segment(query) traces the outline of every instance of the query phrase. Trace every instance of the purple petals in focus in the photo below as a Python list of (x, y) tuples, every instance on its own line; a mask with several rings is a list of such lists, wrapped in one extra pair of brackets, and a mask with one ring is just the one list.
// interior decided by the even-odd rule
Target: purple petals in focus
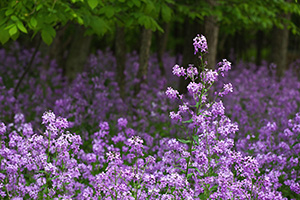
[(198, 33), (197, 36), (193, 39), (194, 43), (193, 42), (194, 48), (194, 54), (196, 54), (198, 52), (204, 53), (207, 52), (208, 49), (207, 44), (206, 38), (202, 35), (200, 36)]

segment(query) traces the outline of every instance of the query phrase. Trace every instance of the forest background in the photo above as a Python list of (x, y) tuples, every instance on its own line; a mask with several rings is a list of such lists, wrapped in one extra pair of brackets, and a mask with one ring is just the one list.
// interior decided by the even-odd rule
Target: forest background
[[(259, 68), (263, 60), (276, 64), (277, 77), (281, 77), (288, 65), (300, 57), (300, 17), (300, 4), (295, 0), (176, 0), (42, 0), (1, 0), (0, 5), (0, 40), (2, 47), (9, 49), (12, 42), (16, 40), (23, 46), (41, 51), (43, 55), (48, 55), (51, 59), (55, 59), (65, 75), (69, 80), (73, 80), (78, 73), (82, 72), (89, 55), (99, 49), (104, 50), (108, 48), (112, 50), (117, 60), (117, 81), (120, 88), (120, 94), (124, 99), (124, 92), (126, 52), (138, 51), (139, 57), (139, 66), (137, 78), (144, 82), (148, 69), (148, 61), (150, 54), (156, 52), (162, 74), (165, 74), (162, 59), (166, 51), (177, 57), (177, 63), (185, 67), (197, 58), (193, 55), (193, 47), (190, 42), (197, 33), (205, 35), (208, 41), (209, 51), (206, 58), (212, 69), (220, 58), (232, 58), (233, 63), (239, 60), (254, 61)], [(182, 79), (178, 89), (185, 93), (186, 84)], [(24, 78), (30, 69), (30, 62), (24, 69)], [(139, 92), (139, 85), (137, 85), (135, 94)], [(16, 93), (23, 78), (15, 89)]]

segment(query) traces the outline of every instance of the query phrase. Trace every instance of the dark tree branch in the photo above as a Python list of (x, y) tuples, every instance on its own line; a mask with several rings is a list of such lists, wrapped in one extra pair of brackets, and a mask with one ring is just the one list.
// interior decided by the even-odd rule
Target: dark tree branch
[(23, 80), (27, 74), (29, 72), (34, 60), (36, 55), (38, 51), (42, 41), (41, 37), (40, 37), (36, 47), (31, 57), (30, 61), (27, 66), (25, 70), (22, 75), (18, 81), (18, 82), (15, 88), (14, 89), (14, 93), (15, 99), (17, 94), (17, 93), (20, 86)]

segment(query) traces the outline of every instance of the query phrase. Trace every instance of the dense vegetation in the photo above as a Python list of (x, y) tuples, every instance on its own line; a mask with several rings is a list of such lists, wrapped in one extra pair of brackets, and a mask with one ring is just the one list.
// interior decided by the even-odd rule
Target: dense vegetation
[[(300, 132), (299, 96), (300, 83), (293, 70), (300, 66), (296, 62), (278, 83), (274, 69), (266, 67), (257, 70), (254, 64), (240, 63), (231, 71), (231, 63), (224, 58), (215, 70), (208, 68), (202, 57), (208, 51), (205, 37), (197, 35), (194, 40), (195, 53), (199, 56), (199, 66), (193, 65), (186, 69), (174, 63), (175, 58), (166, 55), (163, 59), (166, 72), (185, 77), (191, 81), (187, 86), (188, 94), (182, 95), (172, 87), (177, 78), (167, 80), (161, 75), (156, 57), (150, 57), (151, 71), (148, 72), (148, 82), (142, 84), (140, 92), (135, 96), (133, 89), (137, 80), (133, 78), (137, 72), (138, 56), (134, 53), (127, 56), (126, 71), (126, 99), (122, 100), (119, 94), (118, 84), (114, 81), (116, 62), (110, 51), (104, 52), (98, 51), (96, 55), (91, 55), (85, 71), (77, 76), (71, 84), (65, 81), (61, 70), (55, 63), (37, 55), (33, 62), (34, 69), (20, 87), (18, 95), (14, 93), (14, 87), (22, 73), (19, 69), (23, 63), (28, 63), (34, 50), (23, 49), (16, 44), (12, 47), (10, 52), (0, 51), (0, 70), (8, 72), (1, 79), (0, 113), (1, 125), (0, 173), (1, 187), (0, 196), (5, 199), (183, 199), (298, 199), (300, 192), (299, 178)], [(50, 67), (46, 68), (44, 63), (50, 63)]]
[(300, 75), (299, 70), (300, 34), (300, 3), (294, 0), (88, 0), (0, 0), (0, 143), (0, 199), (211, 199), (300, 199)]

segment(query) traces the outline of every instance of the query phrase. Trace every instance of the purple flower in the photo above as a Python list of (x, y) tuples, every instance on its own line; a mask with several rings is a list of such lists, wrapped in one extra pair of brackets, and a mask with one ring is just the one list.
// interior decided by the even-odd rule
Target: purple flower
[(120, 160), (121, 159), (120, 154), (119, 152), (113, 151), (114, 152), (111, 151), (107, 153), (106, 154), (108, 162), (109, 161), (113, 161)]
[(121, 129), (126, 127), (128, 122), (127, 119), (123, 118), (119, 118), (118, 121), (118, 126), (119, 130), (123, 130)]
[(179, 65), (176, 64), (173, 68), (173, 74), (179, 77), (181, 76), (185, 76), (186, 75), (185, 70), (184, 68), (179, 66)]
[(144, 148), (143, 144), (143, 140), (138, 136), (133, 136), (127, 140), (129, 144), (130, 148), (131, 146), (130, 152), (136, 152), (142, 155), (143, 155), (142, 148)]
[(193, 94), (197, 94), (198, 93), (202, 90), (203, 86), (201, 83), (190, 82), (188, 86), (187, 87), (187, 88), (189, 92), (189, 93)]
[(198, 33), (197, 36), (193, 39), (194, 43), (193, 42), (194, 48), (194, 54), (195, 54), (200, 51), (201, 53), (203, 53), (201, 52), (206, 53), (208, 49), (206, 38), (202, 35), (200, 36)]
[(218, 68), (218, 72), (220, 72), (220, 73), (224, 78), (224, 72), (226, 72), (230, 70), (231, 68), (231, 63), (225, 59), (223, 59), (221, 63), (220, 61), (218, 64), (220, 67)]
[(14, 122), (17, 123), (24, 123), (25, 121), (25, 119), (24, 114), (20, 113), (17, 113), (14, 117)]
[(168, 98), (173, 99), (178, 99), (179, 92), (178, 91), (173, 89), (174, 88), (168, 87), (166, 92), (165, 92)]
[(188, 104), (186, 103), (182, 105), (179, 105), (179, 109), (180, 113), (184, 113), (189, 110)]
[(220, 116), (224, 115), (225, 111), (224, 113), (225, 108), (222, 101), (218, 101), (220, 102), (216, 102), (212, 105), (212, 109), (211, 111), (213, 116)]
[(4, 123), (2, 122), (0, 122), (0, 135), (4, 135), (4, 134), (6, 131), (6, 127)]
[(205, 71), (201, 72), (201, 77), (204, 83), (211, 84), (216, 81), (218, 77), (218, 73), (214, 70), (211, 70), (205, 69)]
[(290, 186), (290, 189), (297, 194), (300, 194), (300, 184), (296, 182), (294, 181), (296, 180), (288, 180), (284, 181), (284, 183), (285, 185)]
[(42, 124), (54, 123), (56, 118), (55, 114), (51, 111), (48, 111), (44, 113), (42, 117)]
[(223, 89), (223, 91), (219, 93), (219, 96), (223, 97), (224, 96), (228, 94), (229, 92), (233, 92), (233, 87), (231, 83), (227, 83), (229, 84), (224, 84)]
[(109, 124), (106, 122), (100, 122), (99, 125), (100, 129), (104, 131), (110, 130), (109, 129)]
[(66, 118), (58, 117), (57, 117), (55, 122), (55, 126), (59, 129), (64, 129), (69, 127), (69, 124)]
[(179, 112), (175, 113), (176, 112), (172, 111), (170, 113), (170, 117), (172, 120), (179, 121), (177, 120), (182, 121), (182, 117)]
[(192, 80), (195, 78), (193, 77), (198, 75), (198, 71), (196, 67), (192, 67), (194, 66), (190, 64), (187, 70), (187, 76), (191, 78)]

